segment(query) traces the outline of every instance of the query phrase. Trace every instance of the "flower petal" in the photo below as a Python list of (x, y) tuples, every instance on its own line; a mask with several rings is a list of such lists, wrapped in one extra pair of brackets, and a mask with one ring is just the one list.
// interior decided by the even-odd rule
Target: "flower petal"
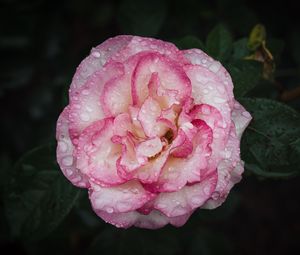
[(207, 69), (213, 74), (219, 77), (219, 78), (222, 82), (216, 87), (219, 92), (222, 93), (226, 93), (229, 100), (229, 103), (231, 107), (233, 104), (233, 84), (230, 76), (226, 69), (224, 68), (220, 62), (214, 60), (210, 57), (204, 52), (199, 49), (188, 49), (190, 50), (186, 50), (182, 51), (185, 57), (191, 64), (200, 66), (206, 69)]
[(157, 121), (161, 114), (161, 110), (160, 106), (157, 101), (150, 97), (148, 97), (142, 105), (138, 115), (138, 119), (140, 122), (146, 136), (150, 137), (150, 138), (154, 137), (159, 136), (159, 137), (166, 133), (168, 128), (163, 122), (159, 122)]
[(198, 131), (193, 140), (193, 146), (194, 148), (190, 155), (186, 158), (178, 158), (170, 157), (164, 166), (159, 178), (157, 182), (154, 186), (156, 192), (170, 192), (177, 191), (184, 187), (188, 183), (193, 183), (202, 181), (202, 179), (206, 178), (205, 174), (208, 163), (209, 156), (211, 155), (211, 150), (210, 145), (212, 141), (212, 131), (202, 120), (201, 124), (197, 124)]
[(186, 72), (192, 83), (192, 95), (195, 104), (207, 104), (212, 106), (216, 108), (221, 114), (225, 122), (229, 125), (231, 121), (231, 98), (228, 96), (224, 87), (224, 80), (221, 80), (220, 77), (213, 73), (207, 69), (201, 66), (194, 66), (190, 65), (185, 67)]
[(70, 134), (72, 139), (77, 139), (80, 134), (84, 128), (88, 127), (93, 122), (103, 118), (109, 114), (103, 108), (100, 103), (100, 98), (103, 93), (103, 88), (105, 83), (110, 80), (114, 78), (122, 76), (124, 72), (124, 68), (122, 64), (118, 63), (112, 63), (101, 70), (91, 75), (85, 84), (81, 88), (77, 89), (70, 88), (70, 109), (69, 113), (70, 125)]
[(66, 107), (60, 116), (57, 122), (56, 134), (57, 144), (57, 160), (60, 167), (63, 173), (75, 186), (82, 187), (86, 188), (90, 186), (88, 179), (85, 174), (81, 173), (79, 169), (76, 168), (76, 158), (73, 157), (74, 148), (70, 138), (68, 128), (69, 122), (68, 118), (69, 114), (69, 107)]
[(152, 210), (150, 214), (146, 215), (141, 214), (135, 211), (128, 212), (124, 213), (107, 213), (106, 211), (96, 210), (97, 215), (107, 222), (114, 225), (119, 228), (128, 228), (132, 226), (149, 229), (157, 229), (163, 227), (169, 223), (177, 227), (184, 225), (190, 216), (192, 214), (190, 213), (176, 217), (168, 217), (164, 215), (164, 214), (157, 210)]
[(116, 162), (119, 157), (121, 153), (121, 146), (112, 142), (111, 139), (113, 135), (113, 118), (107, 118), (102, 120), (95, 122), (84, 130), (80, 136), (76, 154), (77, 158), (77, 166), (80, 170), (91, 178), (91, 180), (101, 185), (106, 186), (123, 183), (126, 181), (120, 178), (117, 172)]
[(114, 187), (102, 187), (92, 182), (89, 192), (89, 196), (93, 206), (94, 210), (103, 210), (109, 213), (116, 213), (129, 212), (137, 209), (144, 205), (148, 201), (152, 198), (152, 194), (146, 191), (138, 181), (133, 180)]
[(204, 179), (199, 183), (194, 184), (189, 186), (184, 186), (182, 189), (175, 192), (161, 193), (155, 198), (154, 204), (154, 208), (159, 210), (169, 217), (174, 217), (178, 216), (185, 215), (192, 212), (196, 208), (201, 206), (208, 200), (215, 189), (217, 180), (217, 175), (214, 173)]
[(234, 108), (232, 112), (232, 119), (235, 125), (236, 130), (238, 138), (241, 139), (241, 137), (244, 131), (249, 124), (252, 118), (249, 112), (247, 112), (243, 106), (239, 103), (236, 101), (235, 100), (234, 107)]
[(92, 50), (90, 55), (83, 60), (78, 67), (72, 81), (71, 88), (72, 90), (76, 90), (83, 86), (93, 73), (101, 69), (106, 64), (109, 59), (118, 54), (119, 51), (127, 45), (131, 41), (133, 37), (125, 35), (121, 35), (107, 40)]
[(149, 92), (148, 85), (152, 79), (153, 83), (153, 79), (152, 74), (155, 73), (159, 78), (159, 84), (160, 85), (156, 84), (157, 88), (157, 94), (160, 96), (166, 96), (168, 100), (172, 100), (171, 104), (178, 101), (180, 102), (190, 96), (191, 92), (191, 84), (189, 79), (180, 65), (168, 58), (159, 54), (155, 53), (149, 53), (140, 57), (133, 73), (132, 80), (132, 87), (133, 103), (137, 105), (141, 105), (144, 100), (149, 96)]
[(218, 180), (216, 188), (214, 193), (211, 198), (204, 207), (207, 208), (212, 209), (222, 204), (225, 200), (229, 192), (233, 185), (241, 180), (241, 175), (244, 169), (243, 166), (243, 162), (241, 162), (240, 157), (239, 138), (237, 137), (234, 125), (232, 123), (231, 127), (230, 134), (226, 147), (222, 153), (222, 159), (217, 168)]

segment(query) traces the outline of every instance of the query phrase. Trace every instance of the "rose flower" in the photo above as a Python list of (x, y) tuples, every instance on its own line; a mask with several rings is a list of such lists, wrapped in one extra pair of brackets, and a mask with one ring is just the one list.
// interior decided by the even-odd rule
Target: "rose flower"
[(95, 213), (104, 220), (118, 227), (126, 228), (133, 226), (152, 229), (161, 227), (169, 223), (175, 226), (182, 226), (197, 208), (213, 209), (222, 203), (235, 183), (240, 181), (243, 170), (243, 163), (240, 158), (240, 137), (251, 119), (250, 115), (234, 98), (232, 81), (229, 74), (219, 62), (214, 60), (199, 49), (179, 50), (173, 44), (155, 39), (132, 36), (118, 36), (107, 40), (91, 50), (91, 54), (79, 65), (72, 81), (69, 92), (69, 104), (62, 112), (57, 123), (57, 160), (64, 175), (75, 185), (89, 190), (89, 197)]

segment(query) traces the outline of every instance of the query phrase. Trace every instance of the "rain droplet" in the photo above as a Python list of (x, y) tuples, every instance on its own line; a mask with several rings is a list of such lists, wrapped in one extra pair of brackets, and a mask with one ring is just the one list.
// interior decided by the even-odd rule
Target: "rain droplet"
[(203, 94), (207, 95), (209, 92), (209, 90), (207, 89), (203, 89)]
[(98, 58), (102, 55), (97, 51), (93, 51), (92, 54), (93, 57)]
[(110, 207), (107, 207), (106, 210), (107, 213), (113, 213), (114, 211), (114, 209)]
[(76, 109), (80, 109), (81, 108), (80, 104), (74, 104), (74, 106)]
[(220, 193), (216, 191), (214, 192), (213, 192), (211, 196), (213, 200), (217, 200), (220, 196)]
[(157, 208), (162, 209), (166, 208), (168, 206), (166, 204), (160, 203), (158, 205), (157, 203)]
[(80, 119), (83, 121), (89, 121), (90, 120), (90, 116), (86, 113), (81, 113), (80, 115)]
[(221, 64), (218, 62), (214, 62), (209, 66), (209, 70), (210, 70), (215, 73), (216, 73), (220, 70)]
[(82, 177), (81, 179), (81, 176), (79, 176), (75, 177), (73, 180), (72, 178), (72, 182), (76, 182), (76, 183), (80, 181), (81, 181)]
[(66, 169), (66, 172), (67, 176), (71, 176), (73, 173), (74, 172), (70, 169)]
[(126, 211), (131, 209), (132, 207), (132, 205), (130, 203), (126, 202), (121, 202), (117, 204), (117, 209), (122, 212), (122, 211)]
[(211, 194), (210, 193), (210, 187), (208, 184), (207, 186), (203, 188), (203, 192), (207, 195)]
[(211, 113), (210, 108), (209, 106), (205, 105), (203, 105), (202, 110), (203, 114), (208, 115)]
[(85, 95), (89, 95), (90, 91), (88, 89), (84, 89), (83, 91), (82, 89), (82, 94)]
[(222, 94), (226, 93), (225, 92), (225, 88), (221, 85), (219, 85), (218, 87), (217, 85), (217, 90)]
[(73, 163), (73, 157), (71, 156), (67, 156), (62, 159), (62, 164), (66, 166), (71, 166)]
[(196, 196), (193, 196), (191, 199), (192, 204), (196, 205), (197, 207), (201, 202), (202, 201), (200, 197)]
[(93, 110), (91, 107), (87, 106), (86, 105), (86, 109), (88, 112), (92, 112)]
[(61, 152), (66, 152), (68, 148), (68, 146), (65, 142), (61, 141), (59, 141), (58, 144), (58, 150)]
[(223, 98), (216, 97), (212, 100), (216, 103), (223, 103), (227, 101)]

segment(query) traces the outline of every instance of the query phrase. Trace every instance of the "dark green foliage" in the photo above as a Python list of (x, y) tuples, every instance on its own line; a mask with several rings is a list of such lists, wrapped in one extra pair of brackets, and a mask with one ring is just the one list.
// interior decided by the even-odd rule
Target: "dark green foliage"
[(33, 240), (42, 238), (56, 228), (59, 224), (70, 211), (78, 197), (80, 190), (69, 183), (63, 175), (56, 163), (54, 145), (47, 145), (35, 149), (24, 155), (12, 170), (10, 182), (7, 188), (7, 195), (4, 201), (6, 206), (6, 213), (11, 229), (12, 236), (16, 237), (20, 237), (27, 240)]
[(299, 152), (300, 148), (300, 114), (291, 108), (278, 102), (266, 99), (247, 99), (245, 98), (240, 100), (240, 101), (252, 115), (253, 119), (242, 139), (242, 157), (246, 162), (246, 169), (256, 174), (265, 177), (289, 177), (300, 173), (300, 156)]

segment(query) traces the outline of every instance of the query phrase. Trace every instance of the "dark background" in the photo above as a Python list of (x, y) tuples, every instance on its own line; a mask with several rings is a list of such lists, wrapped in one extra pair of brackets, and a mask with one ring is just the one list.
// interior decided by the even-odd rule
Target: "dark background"
[[(41, 144), (54, 141), (55, 124), (59, 114), (67, 103), (67, 91), (76, 67), (92, 48), (110, 37), (120, 34), (133, 34), (150, 36), (170, 41), (175, 41), (187, 35), (193, 35), (204, 41), (210, 30), (220, 22), (229, 28), (235, 39), (247, 36), (253, 27), (259, 22), (265, 25), (268, 38), (276, 38), (282, 40), (284, 46), (275, 76), (283, 90), (292, 89), (300, 84), (300, 34), (299, 9), (294, 1), (263, 1), (243, 0), (195, 1), (191, 0), (113, 1), (55, 1), (37, 0), (21, 1), (7, 0), (0, 3), (0, 73), (1, 159), (1, 183), (6, 182), (7, 170), (25, 152)], [(26, 242), (12, 238), (3, 210), (1, 210), (1, 245), (11, 253), (28, 254), (157, 254), (293, 254), (300, 253), (300, 226), (299, 177), (286, 180), (264, 180), (247, 173), (242, 182), (234, 188), (227, 201), (223, 206), (213, 211), (197, 211), (183, 228), (177, 229), (169, 226), (161, 230), (155, 231), (133, 229), (127, 230), (117, 230), (96, 218), (88, 206), (77, 205), (56, 231), (38, 242)], [(298, 110), (300, 105), (297, 98), (286, 103)], [(280, 100), (280, 92), (263, 94)], [(82, 192), (81, 204), (86, 202), (86, 193)]]

